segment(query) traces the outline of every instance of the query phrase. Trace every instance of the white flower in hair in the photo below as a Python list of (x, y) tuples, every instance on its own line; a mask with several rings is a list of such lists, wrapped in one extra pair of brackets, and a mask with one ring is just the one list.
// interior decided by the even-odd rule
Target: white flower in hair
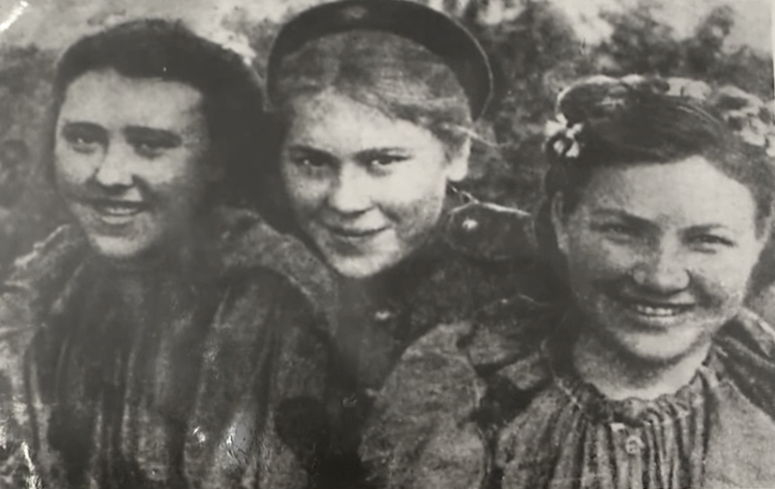
[(578, 137), (583, 129), (583, 123), (577, 123), (571, 126), (563, 114), (559, 114), (556, 120), (551, 120), (546, 123), (545, 130), (545, 135), (550, 139), (555, 139), (552, 147), (556, 154), (560, 155), (566, 158), (576, 158), (580, 156), (581, 150), (581, 144)]
[(551, 138), (566, 129), (568, 123), (563, 114), (559, 114), (555, 120), (548, 120), (545, 125), (544, 134), (547, 138)]

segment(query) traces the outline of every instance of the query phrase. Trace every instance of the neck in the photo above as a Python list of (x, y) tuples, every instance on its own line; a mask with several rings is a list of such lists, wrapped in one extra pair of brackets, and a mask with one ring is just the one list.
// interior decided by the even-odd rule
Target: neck
[(594, 334), (582, 333), (577, 339), (572, 352), (572, 359), (575, 369), (584, 381), (592, 385), (608, 398), (614, 400), (633, 398), (649, 400), (665, 395), (673, 394), (690, 383), (706, 358), (710, 348), (710, 344), (695, 349), (675, 361), (663, 362), (659, 363), (646, 360), (638, 360), (621, 354), (614, 348), (601, 342)]
[(192, 254), (191, 246), (184, 243), (176, 243), (176, 246), (167, 246), (154, 248), (145, 252), (140, 255), (125, 259), (118, 259), (98, 256), (98, 261), (102, 262), (105, 269), (112, 270), (118, 274), (127, 276), (136, 275), (159, 274), (172, 269), (179, 268), (192, 261), (190, 255)]
[(176, 270), (187, 270), (193, 267), (198, 267), (204, 265), (196, 262), (198, 258), (197, 248), (205, 237), (200, 230), (196, 231), (190, 228), (186, 229), (181, 228), (170, 234), (170, 238), (159, 244), (139, 254), (126, 259), (117, 259), (100, 256), (97, 258), (105, 267), (122, 275), (157, 275)]

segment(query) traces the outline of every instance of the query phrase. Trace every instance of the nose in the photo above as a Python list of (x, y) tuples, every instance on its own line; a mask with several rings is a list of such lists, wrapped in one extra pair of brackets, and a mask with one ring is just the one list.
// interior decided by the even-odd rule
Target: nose
[(690, 275), (684, 259), (678, 251), (667, 247), (662, 247), (652, 252), (643, 260), (636, 264), (632, 271), (632, 278), (639, 287), (661, 294), (668, 294), (678, 292), (688, 288), (690, 281)]
[(110, 145), (106, 148), (102, 159), (96, 169), (94, 175), (94, 180), (100, 185), (104, 187), (130, 187), (133, 182), (133, 178), (131, 169), (132, 151), (127, 145), (117, 143)]
[(371, 193), (374, 183), (367, 173), (365, 169), (361, 168), (355, 164), (343, 164), (340, 168), (336, 179), (330, 190), (327, 201), (330, 208), (342, 214), (357, 214), (362, 213), (370, 208), (372, 203)]

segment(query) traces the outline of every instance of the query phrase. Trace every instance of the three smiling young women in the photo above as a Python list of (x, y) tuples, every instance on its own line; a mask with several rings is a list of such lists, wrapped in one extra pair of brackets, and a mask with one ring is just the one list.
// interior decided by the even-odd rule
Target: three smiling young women
[[(65, 227), (17, 266), (0, 299), (2, 412), (7, 420), (2, 474), (12, 485), (38, 478), (49, 487), (254, 487), (287, 488), (767, 487), (775, 482), (768, 458), (775, 436), (772, 407), (775, 341), (769, 328), (741, 307), (753, 267), (767, 237), (775, 185), (764, 150), (740, 142), (716, 113), (655, 81), (595, 79), (573, 86), (558, 102), (564, 124), (548, 142), (547, 204), (537, 219), (538, 243), (555, 267), (544, 266), (531, 250), (530, 221), (522, 213), (474, 201), (453, 187), (466, 176), (474, 120), (485, 108), (490, 92), (489, 66), (476, 41), (452, 20), (421, 5), (397, 0), (345, 0), (306, 10), (283, 27), (270, 54), (267, 87), (274, 127), (267, 126), (256, 84), (239, 59), (171, 22), (133, 22), (79, 41), (66, 52), (57, 70), (51, 170), (77, 225)], [(251, 212), (226, 207), (246, 184), (274, 196), (261, 207), (266, 219), (289, 234), (279, 236)], [(262, 137), (269, 134), (280, 128), (275, 159)]]

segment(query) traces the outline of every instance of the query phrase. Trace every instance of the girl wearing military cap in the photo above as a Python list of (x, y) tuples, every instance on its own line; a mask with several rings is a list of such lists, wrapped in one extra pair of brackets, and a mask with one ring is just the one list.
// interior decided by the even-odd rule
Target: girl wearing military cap
[[(447, 334), (447, 350), (419, 344), (411, 360), (394, 371), (378, 404), (381, 418), (369, 426), (363, 452), (374, 465), (382, 487), (497, 488), (762, 488), (775, 486), (772, 454), (775, 447), (775, 331), (743, 305), (755, 264), (768, 237), (775, 198), (775, 179), (768, 152), (774, 147), (760, 106), (740, 102), (736, 89), (713, 90), (706, 84), (688, 80), (596, 77), (576, 83), (559, 97), (560, 122), (552, 125), (546, 147), (550, 167), (546, 179), (546, 205), (538, 217), (539, 238), (567, 287), (568, 300), (542, 315), (524, 316), (505, 309), (501, 317), (510, 324), (510, 335), (501, 337), (480, 329), (467, 338)], [(434, 428), (445, 420), (398, 387), (406, 382), (436, 398), (444, 398), (420, 380), (430, 371), (438, 378), (455, 378), (440, 387), (451, 392), (485, 392), (479, 402), (459, 403), (459, 424), (440, 432)], [(454, 368), (435, 369), (439, 356), (466, 358)], [(490, 361), (471, 352), (490, 351)]]
[(530, 274), (528, 220), (519, 211), (473, 202), (451, 188), (467, 174), (473, 120), (482, 113), (489, 97), (491, 78), (486, 57), (471, 35), (444, 15), (416, 3), (393, 0), (345, 0), (306, 10), (282, 28), (269, 57), (267, 80), (269, 100), (283, 127), (277, 174), (283, 192), (281, 208), (291, 215), (276, 222), (301, 236), (338, 275), (336, 324), (327, 337), (332, 353), (330, 382), (317, 393), (299, 394), (277, 413), (276, 427), (322, 487), (366, 487), (355, 452), (360, 439), (360, 429), (392, 368), (412, 343), (437, 325), (462, 322), (480, 309), (503, 300), (533, 305), (521, 297)]

